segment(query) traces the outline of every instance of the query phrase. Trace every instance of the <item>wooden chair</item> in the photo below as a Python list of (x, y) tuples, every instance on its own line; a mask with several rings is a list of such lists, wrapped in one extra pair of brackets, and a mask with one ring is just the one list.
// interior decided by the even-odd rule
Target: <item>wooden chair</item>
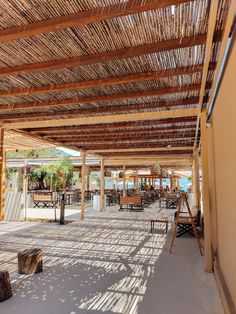
[[(179, 237), (186, 233), (187, 233), (195, 237), (193, 228), (189, 217), (185, 217), (189, 215), (187, 214), (189, 213), (181, 211), (180, 214), (178, 221), (177, 228), (177, 235), (175, 236)], [(201, 213), (198, 209), (198, 208), (194, 206), (190, 209), (191, 211), (192, 217), (194, 221), (196, 227), (199, 227), (200, 225)], [(176, 210), (175, 215), (175, 219), (176, 221), (177, 212)]]

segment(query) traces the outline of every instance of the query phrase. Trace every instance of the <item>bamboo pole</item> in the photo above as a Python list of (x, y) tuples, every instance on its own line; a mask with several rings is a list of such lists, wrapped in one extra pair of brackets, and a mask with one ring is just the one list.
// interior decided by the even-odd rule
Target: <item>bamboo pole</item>
[(209, 188), (208, 167), (208, 163), (207, 140), (207, 129), (206, 127), (207, 113), (205, 109), (201, 114), (201, 147), (202, 169), (202, 175), (203, 191), (202, 189), (203, 195), (203, 200), (204, 222), (204, 231), (205, 253), (205, 271), (208, 272), (212, 272), (213, 268), (212, 250), (211, 243), (211, 232), (210, 209)]
[(100, 211), (104, 211), (105, 209), (104, 194), (105, 194), (104, 192), (105, 188), (104, 171), (104, 159), (102, 158), (100, 162), (100, 173), (101, 171), (100, 178)]
[(83, 220), (84, 218), (85, 201), (85, 178), (86, 164), (85, 166), (86, 160), (86, 153), (87, 152), (83, 151), (81, 153), (82, 160), (82, 164), (81, 179), (81, 206), (80, 219)]
[(4, 130), (2, 127), (0, 130), (0, 221), (4, 219), (5, 210), (4, 206), (5, 190), (5, 164), (6, 160), (4, 150)]
[(127, 166), (123, 165), (123, 196), (126, 196), (126, 167)]

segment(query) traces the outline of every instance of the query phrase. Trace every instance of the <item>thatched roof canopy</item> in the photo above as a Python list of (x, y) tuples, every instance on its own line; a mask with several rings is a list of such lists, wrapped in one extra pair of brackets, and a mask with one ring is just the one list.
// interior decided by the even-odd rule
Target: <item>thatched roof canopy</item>
[[(192, 155), (194, 145), (198, 144), (200, 134), (197, 130), (199, 109), (203, 108), (208, 102), (221, 45), (222, 34), (226, 21), (230, 0), (219, 0), (214, 21), (210, 20), (210, 0), (204, 0), (152, 0), (109, 0), (95, 1), (91, 0), (51, 1), (3, 0), (0, 4), (0, 87), (0, 122), (4, 128), (22, 130), (38, 138), (109, 157), (119, 154), (125, 157), (148, 153), (159, 155)], [(213, 22), (213, 34), (209, 43), (209, 26)], [(210, 51), (210, 58), (207, 64), (205, 59)], [(203, 98), (200, 92), (203, 87)]]

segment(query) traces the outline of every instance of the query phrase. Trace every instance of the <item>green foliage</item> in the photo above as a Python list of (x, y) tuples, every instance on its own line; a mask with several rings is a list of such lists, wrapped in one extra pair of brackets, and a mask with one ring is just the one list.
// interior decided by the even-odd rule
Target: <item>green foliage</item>
[(54, 191), (65, 190), (71, 186), (73, 177), (74, 168), (71, 162), (68, 158), (65, 157), (56, 162), (57, 163), (47, 165), (43, 165), (38, 168), (33, 169), (29, 175), (29, 180), (34, 183), (37, 183), (38, 187), (43, 190), (44, 189), (49, 188)]
[(56, 157), (65, 157), (69, 156), (69, 155), (62, 151), (55, 148), (46, 148), (48, 149), (32, 150), (24, 150), (7, 152), (7, 157), (8, 159), (19, 158), (25, 158), (23, 159), (31, 158)]
[(13, 168), (6, 168), (6, 179), (11, 180), (13, 176), (13, 174), (17, 172), (17, 168), (11, 167)]
[(146, 182), (143, 182), (141, 185), (141, 190), (144, 190), (148, 188), (148, 186)]

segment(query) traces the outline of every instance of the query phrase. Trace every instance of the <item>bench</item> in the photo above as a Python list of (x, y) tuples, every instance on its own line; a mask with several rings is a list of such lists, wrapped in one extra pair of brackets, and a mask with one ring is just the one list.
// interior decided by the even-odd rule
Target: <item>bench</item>
[(123, 211), (123, 209), (134, 210), (144, 210), (143, 204), (142, 202), (142, 198), (139, 196), (120, 196), (120, 211)]
[(48, 208), (53, 207), (51, 208), (56, 208), (57, 203), (58, 201), (54, 199), (53, 199), (52, 195), (42, 194), (34, 194), (33, 196), (34, 208), (36, 207), (40, 207), (40, 205), (43, 205), (43, 208)]

